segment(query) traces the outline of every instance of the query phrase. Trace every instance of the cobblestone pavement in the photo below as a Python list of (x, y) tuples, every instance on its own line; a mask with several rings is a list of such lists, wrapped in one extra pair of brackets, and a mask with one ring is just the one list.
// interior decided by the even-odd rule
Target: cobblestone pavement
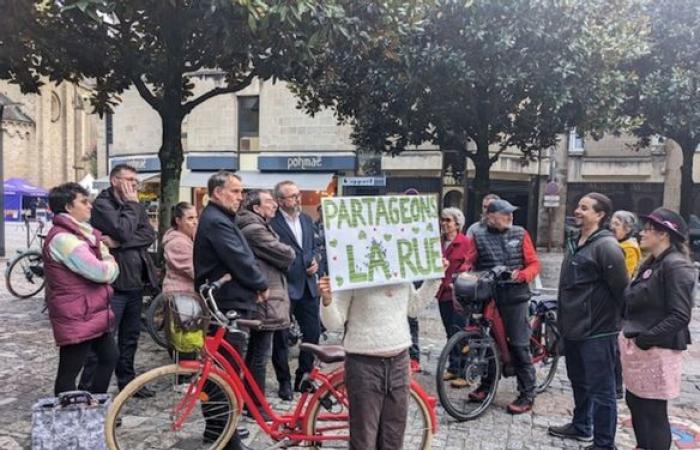
[[(16, 300), (10, 297), (3, 286), (0, 290), (0, 450), (29, 449), (30, 419), (31, 406), (40, 398), (51, 395), (57, 362), (57, 350), (54, 345), (47, 317), (42, 311), (43, 299)], [(438, 406), (439, 430), (433, 441), (433, 448), (444, 450), (471, 449), (535, 449), (539, 450), (578, 449), (579, 445), (547, 436), (546, 429), (550, 424), (564, 424), (570, 417), (573, 405), (569, 384), (562, 363), (556, 377), (549, 390), (539, 396), (532, 414), (512, 416), (505, 412), (505, 405), (515, 397), (515, 383), (513, 379), (503, 379), (495, 404), (481, 417), (475, 421), (459, 423), (450, 417)], [(685, 371), (681, 398), (672, 402), (670, 411), (673, 418), (676, 443), (674, 448), (700, 448), (691, 442), (700, 438), (700, 346), (694, 345), (685, 355)], [(417, 377), (430, 393), (435, 395), (434, 377), (436, 361), (444, 341), (436, 304), (423, 312), (420, 322), (423, 372)], [(144, 371), (168, 362), (167, 355), (144, 335), (141, 339), (136, 365), (138, 371)], [(623, 402), (618, 402), (620, 421), (617, 441), (619, 449), (632, 449), (634, 442), (628, 418), (629, 414)], [(544, 286), (553, 286), (560, 262), (560, 255), (544, 255)], [(247, 423), (252, 434), (247, 443), (256, 449), (267, 448), (273, 444), (259, 433), (255, 424)], [(275, 394), (276, 383), (272, 378), (267, 384), (274, 406), (280, 410), (289, 409), (292, 403), (278, 401)], [(700, 341), (700, 308), (695, 308), (692, 328), (694, 342)]]

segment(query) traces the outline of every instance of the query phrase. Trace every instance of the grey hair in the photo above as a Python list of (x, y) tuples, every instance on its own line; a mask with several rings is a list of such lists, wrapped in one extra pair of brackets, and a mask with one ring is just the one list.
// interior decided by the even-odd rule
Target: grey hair
[(213, 174), (208, 180), (207, 185), (208, 195), (211, 197), (217, 187), (222, 187), (225, 185), (229, 178), (235, 178), (239, 181), (242, 181), (240, 177), (232, 172), (224, 170), (222, 170)]
[(462, 212), (459, 208), (453, 207), (444, 208), (441, 212), (441, 216), (449, 216), (453, 218), (457, 225), (458, 230), (462, 230), (464, 226), (465, 222), (465, 218)]
[(296, 183), (290, 180), (285, 180), (278, 182), (274, 187), (274, 197), (279, 199), (284, 197), (282, 192), (282, 188), (283, 186), (292, 185), (296, 185)]
[(253, 207), (261, 204), (261, 194), (267, 194), (274, 198), (273, 194), (270, 190), (264, 189), (256, 189), (247, 192), (244, 203), (244, 207), (246, 210), (253, 211)]
[(492, 193), (488, 193), (483, 197), (482, 202), (485, 201), (492, 201), (499, 200), (502, 198), (496, 194)]
[(636, 231), (638, 220), (637, 216), (633, 213), (629, 211), (623, 210), (618, 210), (613, 213), (612, 218), (617, 217), (626, 229), (628, 233), (632, 233)]

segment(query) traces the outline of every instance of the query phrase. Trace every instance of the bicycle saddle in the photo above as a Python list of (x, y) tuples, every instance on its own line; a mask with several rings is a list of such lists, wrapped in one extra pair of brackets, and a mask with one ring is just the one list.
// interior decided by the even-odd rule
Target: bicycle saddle
[(344, 361), (345, 357), (345, 350), (343, 346), (339, 345), (317, 345), (309, 343), (300, 343), (300, 350), (304, 351), (308, 351), (312, 353), (321, 361), (325, 363), (335, 363)]

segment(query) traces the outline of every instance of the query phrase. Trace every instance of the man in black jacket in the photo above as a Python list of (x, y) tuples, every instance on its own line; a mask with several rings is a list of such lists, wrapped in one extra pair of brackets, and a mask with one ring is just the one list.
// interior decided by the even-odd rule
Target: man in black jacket
[(583, 196), (573, 214), (581, 230), (568, 241), (560, 276), (559, 289), (559, 330), (564, 339), (567, 373), (572, 385), (575, 404), (573, 420), (567, 425), (549, 427), (549, 434), (559, 437), (594, 443), (588, 449), (615, 449), (614, 444), (617, 420), (615, 374), (616, 343), (619, 330), (623, 295), (628, 279), (623, 252), (614, 236), (604, 226), (612, 211), (612, 203), (608, 197), (598, 193), (590, 193)]
[[(217, 281), (227, 274), (231, 275), (231, 281), (224, 283), (215, 294), (217, 305), (225, 313), (230, 310), (236, 310), (243, 319), (255, 317), (258, 302), (266, 301), (269, 294), (266, 277), (256, 264), (255, 257), (235, 222), (236, 214), (242, 200), (243, 185), (240, 178), (231, 172), (219, 171), (208, 179), (208, 194), (211, 200), (201, 213), (194, 244), (195, 289), (206, 283)], [(203, 405), (202, 409), (206, 419), (204, 438), (205, 442), (214, 442), (220, 434), (223, 426), (221, 406), (216, 406), (216, 401), (223, 394), (205, 385), (212, 405)], [(245, 351), (245, 336), (228, 333), (225, 338), (243, 356)], [(237, 432), (226, 446), (225, 450), (237, 450), (246, 449)]]
[[(147, 251), (156, 239), (156, 234), (150, 224), (146, 210), (139, 202), (137, 193), (139, 184), (136, 169), (128, 165), (121, 164), (115, 166), (110, 173), (110, 188), (103, 190), (93, 203), (91, 221), (91, 225), (103, 233), (103, 238), (119, 265), (119, 276), (112, 285), (114, 293), (111, 299), (111, 305), (114, 312), (118, 342), (119, 358), (115, 371), (119, 390), (123, 389), (135, 376), (134, 360), (141, 328), (140, 320), (144, 287), (154, 288), (158, 286), (153, 263)], [(97, 363), (95, 356), (91, 354), (82, 373), (80, 382), (81, 388), (89, 389), (88, 384)], [(148, 397), (154, 394), (145, 388), (135, 395), (142, 397)]]

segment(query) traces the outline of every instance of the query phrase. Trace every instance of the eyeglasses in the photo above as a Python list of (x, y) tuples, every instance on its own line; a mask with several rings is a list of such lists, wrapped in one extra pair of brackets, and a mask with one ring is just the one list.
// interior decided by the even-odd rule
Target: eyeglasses
[(453, 220), (452, 218), (442, 217), (440, 219), (441, 222), (452, 222)]
[(287, 199), (291, 199), (293, 198), (298, 199), (302, 197), (302, 194), (300, 193), (294, 193), (296, 194), (292, 194), (285, 196), (281, 197), (281, 198), (286, 200)]

